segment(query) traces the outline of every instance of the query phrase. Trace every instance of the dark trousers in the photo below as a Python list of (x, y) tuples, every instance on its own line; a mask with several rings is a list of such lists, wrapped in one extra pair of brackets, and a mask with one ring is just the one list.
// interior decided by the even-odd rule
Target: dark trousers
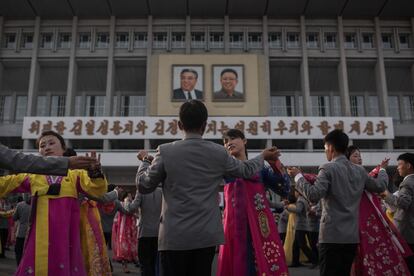
[(300, 262), (300, 250), (303, 250), (302, 251), (305, 255), (313, 264), (318, 263), (313, 255), (311, 250), (308, 245), (306, 241), (306, 237), (307, 231), (300, 230), (296, 230), (295, 233), (295, 237), (292, 250), (292, 265), (298, 265)]
[(160, 251), (161, 276), (195, 276), (193, 275), (202, 276), (211, 276), (211, 269), (212, 263), (215, 253), (215, 247), (209, 247), (207, 248), (196, 249), (190, 250), (184, 250), (180, 251), (176, 250), (170, 251)]
[(104, 236), (106, 245), (107, 245), (110, 250), (112, 249), (111, 246), (111, 232), (104, 232)]
[(138, 257), (140, 262), (141, 268), (141, 276), (156, 276), (155, 270), (156, 271), (157, 262), (158, 246), (158, 237), (140, 237), (138, 243)]
[(282, 244), (284, 244), (286, 236), (286, 233), (279, 233), (279, 236), (281, 240)]
[(1, 228), (0, 231), (0, 240), (2, 249), (0, 251), (0, 257), (5, 257), (5, 252), (6, 246), (8, 235), (8, 229), (6, 228)]
[(23, 253), (25, 238), (21, 238), (17, 237), (16, 239), (15, 248), (15, 254), (16, 258), (17, 266), (19, 266)]
[(311, 249), (315, 262), (318, 262), (319, 258), (318, 243), (319, 232), (307, 232), (307, 236), (310, 244)]
[[(414, 255), (410, 256), (406, 258), (405, 259), (407, 266), (412, 276), (413, 274), (414, 276), (414, 256), (412, 256)], [(409, 244), (410, 249), (411, 247), (412, 252), (414, 252), (414, 244)]]
[(354, 260), (357, 250), (358, 244), (343, 244), (323, 243), (319, 243), (320, 269), (320, 276), (349, 276), (351, 271), (352, 264)]

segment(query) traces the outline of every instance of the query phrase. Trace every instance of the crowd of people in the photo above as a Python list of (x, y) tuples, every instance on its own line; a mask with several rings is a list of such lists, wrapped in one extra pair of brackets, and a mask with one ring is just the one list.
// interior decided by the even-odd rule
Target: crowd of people
[[(129, 273), (128, 263), (140, 264), (142, 275), (182, 276), (199, 275), (211, 275), (213, 258), (217, 253), (217, 276), (289, 275), (288, 267), (303, 266), (306, 261), (310, 270), (319, 267), (321, 275), (414, 275), (414, 153), (403, 153), (398, 158), (398, 176), (390, 180), (386, 170), (390, 160), (385, 157), (370, 173), (363, 167), (360, 149), (349, 145), (348, 136), (341, 130), (333, 130), (324, 137), (324, 144), (327, 163), (321, 164), (317, 174), (306, 173), (296, 166), (284, 166), (280, 150), (275, 147), (267, 148), (253, 158), (248, 158), (247, 139), (240, 129), (228, 129), (224, 135), (222, 145), (202, 139), (208, 117), (207, 109), (201, 101), (191, 100), (181, 104), (178, 125), (185, 135), (182, 140), (160, 145), (154, 157), (144, 150), (138, 151), (139, 164), (135, 181), (137, 189), (135, 196), (109, 184), (101, 168), (99, 155), (77, 156), (75, 151), (67, 149), (63, 137), (52, 131), (43, 132), (36, 143), (41, 156), (25, 155), (0, 145), (0, 166), (13, 172), (0, 178), (0, 198), (15, 194), (22, 195), (16, 207), (3, 200), (0, 205), (0, 215), (8, 224), (9, 231), (0, 224), (0, 258), (4, 257), (4, 247), (14, 243), (17, 264), (16, 275), (111, 275), (113, 268), (112, 262), (120, 262), (124, 273)], [(224, 210), (219, 209), (218, 192), (224, 188)], [(112, 258), (107, 251), (112, 248)]]

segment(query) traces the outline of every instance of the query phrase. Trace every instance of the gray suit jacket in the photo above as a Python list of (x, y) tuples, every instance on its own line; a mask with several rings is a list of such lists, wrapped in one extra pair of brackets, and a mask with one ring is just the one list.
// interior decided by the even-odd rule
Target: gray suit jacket
[(370, 177), (362, 166), (353, 164), (343, 156), (339, 156), (330, 162), (321, 166), (316, 180), (314, 184), (310, 185), (304, 177), (296, 176), (297, 188), (302, 191), (309, 201), (314, 202), (321, 200), (322, 210), (319, 238), (319, 243), (331, 243), (354, 244), (359, 243), (358, 221), (359, 215), (359, 205), (363, 190), (366, 189), (372, 192), (381, 192), (385, 190), (388, 180), (388, 176), (385, 170), (381, 169), (377, 179)]
[(40, 174), (63, 175), (67, 175), (68, 166), (68, 162), (69, 162), (67, 157), (44, 157), (24, 154), (20, 152), (10, 149), (4, 145), (0, 144), (0, 168), (14, 171), (15, 172), (22, 172)]
[(414, 199), (413, 201), (414, 193), (414, 173), (405, 177), (403, 181), (399, 187), (399, 191), (397, 196), (392, 194), (388, 195), (385, 200), (388, 204), (397, 208), (397, 210), (394, 216), (394, 221), (398, 229), (409, 244), (414, 244)]
[(220, 211), (218, 204), (218, 197), (219, 187), (225, 175), (236, 177), (249, 178), (262, 168), (264, 163), (262, 155), (245, 162), (236, 159), (229, 155), (223, 146), (202, 139), (201, 135), (187, 134), (184, 140), (168, 143), (160, 146), (151, 166), (146, 162), (142, 162), (138, 170), (136, 181), (139, 193), (149, 193), (155, 190), (159, 183), (163, 183), (163, 198), (159, 234), (159, 250), (188, 250), (215, 246), (224, 243), (224, 237)]
[(149, 194), (141, 194), (137, 192), (135, 198), (131, 204), (126, 209), (130, 212), (136, 211), (139, 207), (140, 211), (139, 228), (138, 238), (145, 237), (158, 237), (160, 219), (162, 202), (162, 189), (157, 187), (155, 191)]

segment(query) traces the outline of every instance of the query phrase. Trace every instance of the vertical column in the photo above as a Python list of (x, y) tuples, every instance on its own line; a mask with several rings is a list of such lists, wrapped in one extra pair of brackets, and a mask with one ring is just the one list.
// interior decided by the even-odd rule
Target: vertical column
[[(28, 96), (26, 116), (34, 116), (36, 96), (38, 88), (39, 75), (38, 52), (39, 45), (40, 31), (40, 17), (37, 16), (35, 20), (34, 34), (33, 41), (33, 45), (31, 61), (30, 70), (29, 81)], [(23, 149), (29, 149), (30, 145), (29, 140), (25, 139), (23, 145)]]
[[(151, 85), (151, 78), (152, 56), (152, 45), (153, 37), (153, 20), (151, 14), (149, 17), (148, 15), (147, 28), (147, 38), (148, 42), (147, 45), (147, 54), (146, 75), (146, 116), (150, 115), (152, 111), (150, 95), (149, 95), (152, 88)], [(150, 143), (149, 139), (145, 139), (144, 142), (144, 149), (149, 150), (150, 148)]]
[[(301, 84), (303, 100), (304, 116), (311, 116), (311, 100), (310, 93), (309, 72), (308, 55), (307, 51), (306, 38), (306, 32), (305, 17), (301, 15), (300, 19), (301, 41), (302, 56), (301, 69)], [(308, 139), (306, 148), (310, 151), (314, 150), (313, 149), (313, 141), (310, 139)]]
[[(115, 30), (116, 20), (115, 16), (111, 16), (110, 21), (110, 32), (109, 34), (110, 38), (108, 52), (107, 72), (106, 79), (107, 80), (106, 87), (106, 93), (104, 111), (104, 116), (111, 116), (113, 102), (112, 102), (114, 91), (115, 70), (114, 57), (115, 34)], [(109, 140), (105, 139), (103, 148), (106, 150), (110, 149), (110, 145)]]
[[(376, 81), (380, 105), (380, 112), (381, 116), (389, 116), (388, 101), (388, 93), (385, 68), (383, 51), (382, 46), (382, 40), (380, 24), (379, 18), (375, 16), (375, 31), (377, 54), (377, 62), (375, 67), (376, 75)], [(390, 150), (393, 148), (392, 140), (386, 140), (386, 148)]]
[[(65, 104), (65, 116), (73, 116), (74, 114), (75, 98), (77, 90), (77, 71), (76, 54), (76, 50), (77, 44), (76, 42), (78, 22), (78, 17), (74, 15), (72, 22), (71, 38), (69, 63), (68, 74), (68, 78), (66, 95)], [(65, 140), (66, 145), (71, 148), (71, 144), (70, 140)]]
[(187, 54), (191, 54), (191, 20), (190, 16), (187, 15), (186, 18), (185, 36), (185, 42), (186, 48), (185, 53)]
[(350, 100), (349, 93), (348, 79), (347, 70), (347, 64), (345, 50), (344, 36), (343, 25), (343, 21), (341, 15), (338, 18), (338, 39), (339, 43), (340, 61), (338, 68), (339, 87), (341, 100), (342, 112), (342, 116), (351, 116)]
[[(270, 102), (271, 103), (270, 99), (271, 95), (270, 78), (270, 67), (269, 56), (270, 56), (269, 52), (268, 31), (268, 20), (267, 16), (263, 16), (262, 23), (262, 36), (263, 48), (265, 59), (265, 66), (264, 79), (266, 94), (269, 99), (267, 102), (266, 112), (265, 115), (269, 115), (270, 114), (271, 106)], [(272, 145), (272, 141), (271, 139), (267, 139), (266, 143), (267, 147), (271, 146)]]
[(224, 52), (225, 54), (229, 54), (230, 53), (229, 40), (230, 33), (229, 32), (229, 17), (227, 14), (224, 18)]

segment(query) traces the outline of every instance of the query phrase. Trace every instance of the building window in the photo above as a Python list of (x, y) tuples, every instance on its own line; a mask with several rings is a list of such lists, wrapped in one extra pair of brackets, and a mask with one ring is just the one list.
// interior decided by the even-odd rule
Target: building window
[(393, 35), (391, 34), (383, 34), (381, 35), (382, 39), (382, 45), (383, 49), (390, 49), (394, 48), (393, 37)]
[(50, 116), (56, 116), (60, 117), (61, 116), (65, 116), (65, 108), (66, 96), (62, 95), (53, 95), (51, 98), (51, 105)]
[(134, 48), (146, 48), (147, 46), (148, 38), (146, 33), (140, 32), (138, 33), (134, 33)]
[(205, 33), (201, 32), (192, 32), (191, 35), (191, 48), (198, 48), (198, 49), (206, 47), (205, 46)]
[(185, 48), (185, 33), (178, 32), (174, 32), (173, 34), (172, 32), (172, 48)]
[(350, 49), (356, 49), (357, 47), (357, 43), (356, 34), (354, 33), (345, 33), (344, 36), (344, 43), (345, 48)]
[(3, 95), (1, 96), (0, 97), (0, 121), (3, 122), (10, 122), (11, 108), (11, 103), (12, 97), (10, 96)]
[(374, 35), (371, 33), (363, 33), (362, 36), (362, 48), (367, 49), (373, 49), (374, 47)]
[(83, 112), (84, 106), (82, 103), (83, 103), (83, 97), (81, 96), (75, 96), (75, 106), (74, 115), (77, 116), (84, 116)]
[(37, 116), (48, 116), (47, 100), (47, 96), (37, 96), (36, 113)]
[(60, 33), (59, 35), (58, 48), (70, 48), (71, 44), (71, 34), (69, 33)]
[(365, 116), (364, 107), (364, 97), (362, 96), (350, 96), (351, 114), (351, 115), (356, 117), (361, 116)]
[(22, 122), (25, 115), (26, 115), (27, 103), (27, 96), (17, 96), (16, 101), (15, 120), (17, 122)]
[(91, 42), (91, 37), (90, 33), (80, 33), (79, 36), (79, 48), (81, 48), (85, 49), (90, 48)]
[(339, 96), (334, 96), (332, 97), (332, 101), (333, 109), (332, 107), (330, 116), (342, 116), (342, 110), (341, 101), (341, 97)]
[(399, 36), (400, 49), (407, 49), (411, 48), (410, 34), (406, 33), (400, 33)]
[(220, 32), (212, 32), (214, 33), (210, 33), (210, 47), (213, 48), (223, 48), (224, 46), (224, 34)]
[(404, 95), (403, 100), (404, 119), (404, 120), (409, 121), (413, 121), (414, 119), (414, 96), (405, 96)]
[(96, 38), (96, 48), (108, 48), (109, 46), (109, 33), (103, 32), (99, 32), (101, 33), (97, 33)]
[(33, 34), (31, 33), (24, 33), (22, 37), (22, 48), (27, 49), (32, 49), (33, 47)]
[(167, 41), (168, 37), (167, 33), (154, 33), (153, 36), (153, 48), (158, 49), (166, 49), (167, 47)]
[(324, 36), (324, 42), (325, 48), (330, 49), (337, 48), (337, 37), (336, 33), (325, 33)]
[(319, 48), (319, 34), (317, 33), (307, 33), (306, 35), (306, 39), (307, 47), (310, 48)]
[(367, 105), (368, 111), (367, 109), (368, 116), (379, 116), (379, 106), (378, 97), (376, 96), (369, 96), (368, 99), (368, 107)]
[(262, 33), (249, 33), (248, 36), (248, 46), (251, 48), (261, 48), (263, 47), (262, 42)]
[(294, 96), (272, 96), (271, 99), (271, 115), (274, 116), (295, 116), (295, 105)]
[(16, 47), (16, 34), (14, 33), (8, 33), (6, 34), (5, 35), (4, 44), (4, 48), (11, 49), (15, 49)]
[(290, 48), (299, 48), (300, 46), (300, 38), (299, 33), (287, 33), (287, 47)]
[(391, 117), (392, 117), (394, 121), (398, 121), (402, 118), (400, 116), (399, 101), (398, 96), (389, 96), (388, 99), (388, 103), (389, 113)]
[(311, 96), (312, 108), (312, 115), (315, 116), (323, 116), (321, 117), (329, 116), (330, 114), (329, 110), (330, 111), (329, 107), (330, 105), (329, 100), (329, 96)]
[(144, 116), (145, 114), (145, 107), (146, 105), (145, 100), (145, 96), (122, 96), (121, 101), (121, 116)]
[(244, 34), (241, 32), (232, 32), (231, 34), (230, 32), (229, 40), (230, 44), (230, 48), (243, 48), (243, 40)]
[(86, 99), (86, 116), (90, 116), (94, 117), (99, 116), (103, 116), (104, 114), (104, 108), (105, 100), (105, 96), (87, 96)]
[(116, 42), (115, 47), (118, 48), (128, 48), (129, 44), (129, 34), (127, 33), (117, 33), (116, 36)]
[(40, 48), (45, 49), (52, 49), (53, 47), (53, 33), (42, 33), (41, 35)]
[(268, 37), (269, 47), (270, 48), (282, 48), (282, 38), (281, 33), (277, 32), (277, 33), (272, 32), (274, 33), (269, 33)]

